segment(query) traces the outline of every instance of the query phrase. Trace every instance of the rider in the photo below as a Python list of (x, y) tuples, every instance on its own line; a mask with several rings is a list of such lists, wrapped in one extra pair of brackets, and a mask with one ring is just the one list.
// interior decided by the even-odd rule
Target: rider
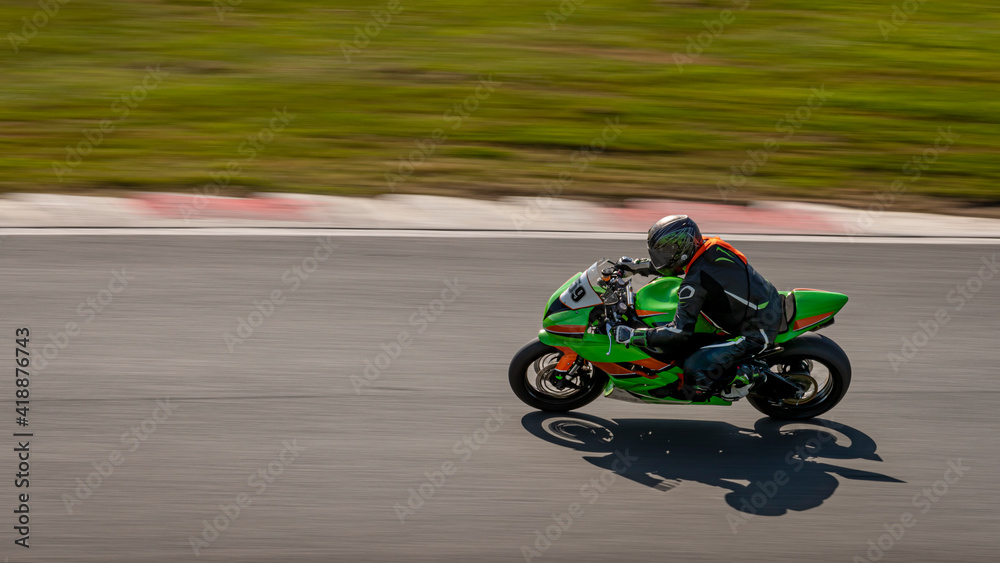
[[(659, 327), (634, 329), (625, 325), (615, 327), (616, 342), (643, 347), (670, 348), (686, 340), (694, 331), (699, 314), (734, 338), (724, 342), (703, 347), (689, 356), (683, 364), (684, 384), (694, 400), (704, 400), (728, 384), (733, 383), (719, 395), (730, 400), (746, 396), (758, 375), (744, 362), (773, 344), (781, 319), (782, 301), (775, 287), (752, 268), (743, 254), (719, 238), (704, 238), (695, 222), (685, 215), (663, 217), (650, 228), (647, 241), (650, 259), (634, 261), (625, 256), (616, 265), (629, 272), (647, 276), (685, 276), (678, 290), (678, 304), (673, 321)], [(730, 368), (742, 363), (735, 379)]]

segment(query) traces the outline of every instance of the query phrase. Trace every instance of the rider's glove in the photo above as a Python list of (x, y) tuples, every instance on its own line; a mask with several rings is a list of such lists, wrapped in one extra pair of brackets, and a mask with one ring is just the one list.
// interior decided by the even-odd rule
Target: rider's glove
[(635, 329), (626, 325), (619, 325), (614, 328), (614, 335), (615, 341), (626, 346), (633, 345), (643, 347), (647, 346), (646, 338), (648, 329), (643, 328)]
[(616, 267), (628, 273), (646, 276), (650, 276), (654, 274), (650, 260), (646, 259), (633, 260), (632, 258), (623, 255), (615, 264)]

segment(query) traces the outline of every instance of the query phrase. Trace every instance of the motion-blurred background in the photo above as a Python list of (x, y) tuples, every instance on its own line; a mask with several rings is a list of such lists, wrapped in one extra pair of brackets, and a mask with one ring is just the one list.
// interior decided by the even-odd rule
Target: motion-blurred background
[[(30, 431), (30, 550), (17, 544), (17, 437), (0, 440), (0, 560), (15, 562), (486, 562), (609, 561), (994, 563), (999, 499), (997, 434), (1000, 201), (998, 158), (1000, 19), (994, 2), (951, 0), (339, 0), (0, 0), (0, 336), (0, 367), (30, 352), (30, 411), (17, 412), (15, 380), (0, 384), (3, 432)], [(706, 233), (722, 233), (780, 290), (809, 287), (845, 293), (851, 300), (825, 334), (850, 356), (854, 378), (846, 397), (826, 416), (802, 424), (771, 421), (744, 403), (725, 408), (637, 405), (600, 398), (577, 413), (548, 416), (517, 400), (507, 379), (511, 358), (540, 328), (543, 306), (560, 284), (601, 257), (644, 256), (648, 225), (673, 212), (690, 214)], [(638, 458), (627, 472), (607, 469), (620, 455)], [(30, 343), (16, 344), (18, 329), (30, 329)]]
[[(807, 199), (867, 207), (876, 192), (909, 175), (902, 168), (935, 144), (941, 127), (955, 134), (946, 156), (934, 155), (892, 203), (896, 209), (991, 214), (998, 199), (996, 123), (1000, 120), (997, 15), (992, 2), (912, 0), (508, 0), (361, 1), (149, 0), (6, 0), (0, 4), (0, 190), (92, 194), (120, 191), (186, 191), (216, 181), (222, 195), (288, 191), (363, 195), (394, 192), (469, 196), (532, 195), (568, 168), (573, 180), (562, 184), (563, 195), (595, 197), (676, 197), (704, 200)], [(584, 165), (573, 154), (602, 136), (609, 120), (626, 126)], [(268, 127), (276, 108), (295, 118), (249, 147), (243, 142)], [(234, 158), (242, 167), (226, 183), (216, 177)], [(491, 78), (496, 88), (483, 89), (479, 80)]]

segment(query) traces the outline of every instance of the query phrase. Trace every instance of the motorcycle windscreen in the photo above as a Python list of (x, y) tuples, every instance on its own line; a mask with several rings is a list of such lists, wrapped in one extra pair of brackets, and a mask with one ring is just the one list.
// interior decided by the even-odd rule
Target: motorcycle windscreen
[(600, 260), (592, 265), (584, 274), (580, 276), (560, 295), (559, 300), (568, 308), (574, 310), (596, 306), (603, 302), (600, 294), (604, 292), (601, 270), (613, 264), (607, 260)]

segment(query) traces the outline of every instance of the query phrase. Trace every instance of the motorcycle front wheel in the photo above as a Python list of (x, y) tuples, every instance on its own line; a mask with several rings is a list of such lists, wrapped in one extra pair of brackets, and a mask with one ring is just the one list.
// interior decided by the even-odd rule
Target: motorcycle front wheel
[(534, 339), (521, 348), (512, 359), (509, 368), (509, 383), (514, 393), (526, 404), (537, 409), (550, 412), (565, 412), (585, 406), (601, 395), (608, 381), (607, 375), (595, 368), (588, 362), (583, 363), (572, 376), (561, 376), (554, 370), (563, 353), (558, 349)]

